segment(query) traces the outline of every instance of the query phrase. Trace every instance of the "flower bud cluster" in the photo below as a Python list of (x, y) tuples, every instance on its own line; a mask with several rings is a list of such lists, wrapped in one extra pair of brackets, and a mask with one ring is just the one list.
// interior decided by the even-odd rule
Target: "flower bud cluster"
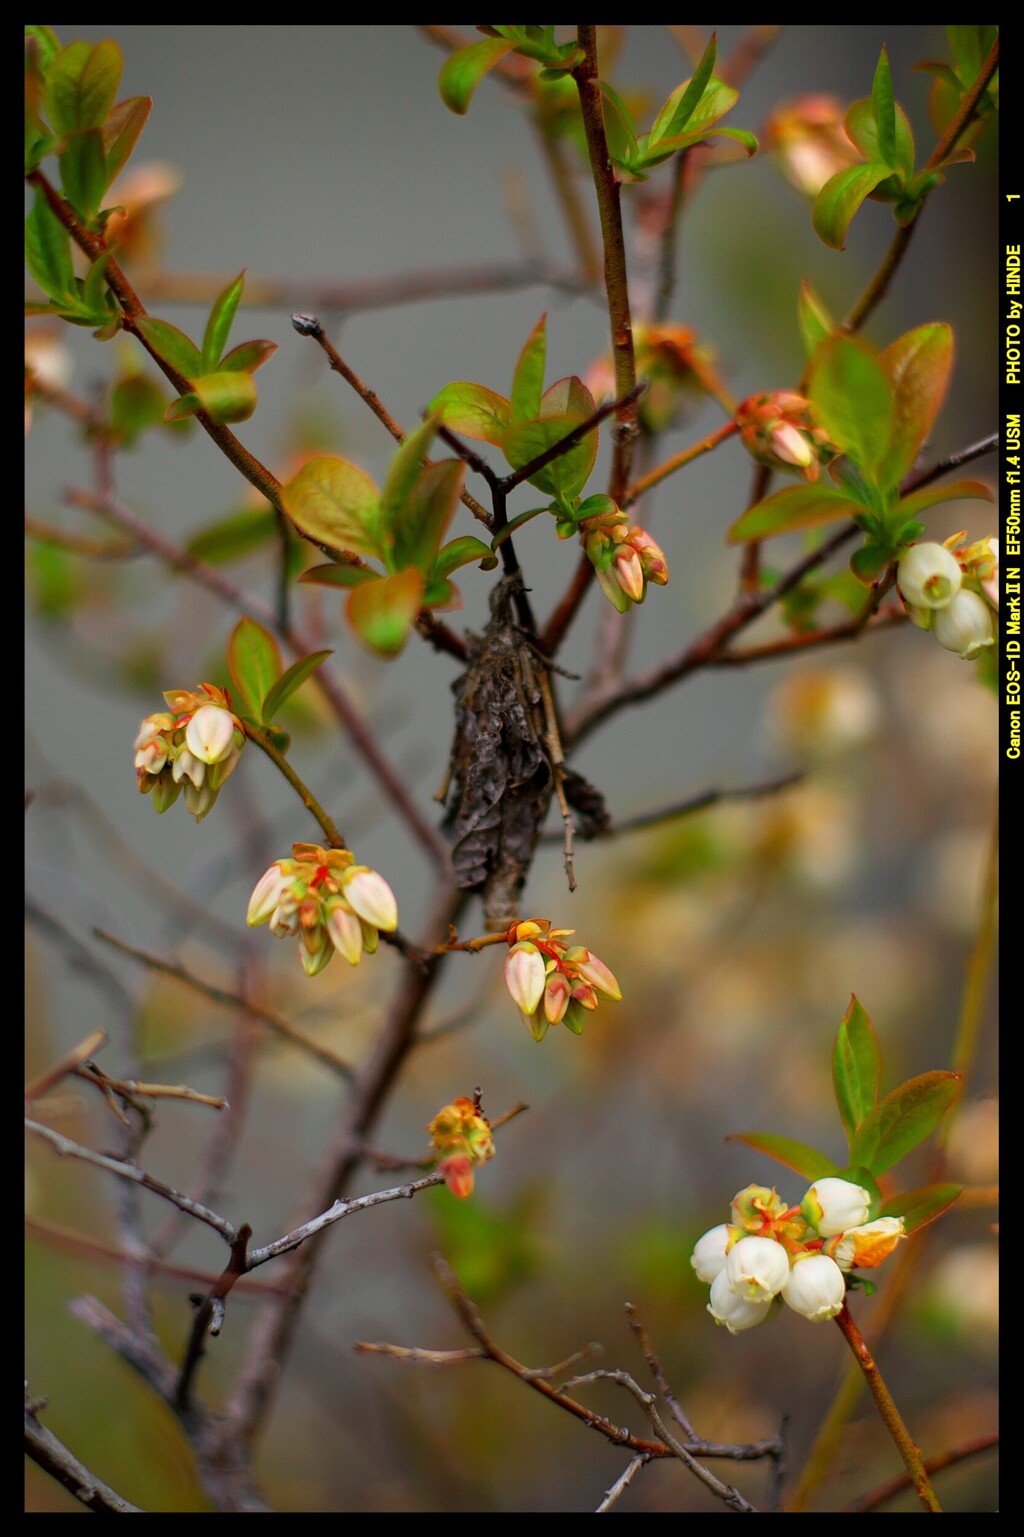
[(995, 612), (998, 594), (998, 547), (995, 538), (964, 546), (962, 531), (941, 544), (933, 542), (915, 543), (905, 550), (897, 565), (897, 584), (913, 624), (931, 631), (940, 645), (971, 661), (996, 644)]
[(575, 931), (554, 929), (546, 919), (532, 919), (511, 924), (506, 936), (510, 949), (505, 965), (505, 979), (509, 992), (535, 1039), (542, 1040), (551, 1024), (562, 1023), (575, 1034), (582, 1034), (587, 1013), (596, 1009), (600, 998), (619, 1001), (622, 995), (615, 977), (599, 958), (583, 946), (567, 946), (563, 940)]
[(644, 602), (649, 582), (665, 586), (669, 578), (667, 563), (663, 552), (654, 540), (640, 528), (630, 526), (628, 519), (608, 498), (610, 509), (572, 523), (559, 524), (559, 537), (566, 537), (577, 531), (586, 555), (594, 566), (600, 588), (619, 613), (625, 612), (630, 606)]
[(829, 461), (837, 452), (826, 431), (812, 420), (810, 402), (803, 396), (791, 391), (774, 391), (750, 396), (737, 407), (735, 417), (744, 446), (756, 461), (772, 468), (799, 471), (810, 483), (818, 480), (820, 463)]
[(369, 867), (357, 864), (352, 852), (296, 842), (292, 848), (292, 858), (277, 861), (263, 874), (250, 899), (246, 920), (251, 927), (268, 922), (272, 933), (280, 937), (299, 936), (299, 955), (306, 974), (312, 976), (324, 969), (336, 951), (351, 965), (358, 965), (364, 952), (371, 954), (378, 949), (379, 931), (392, 932), (397, 928), (397, 905), (393, 891), (383, 877)]
[(169, 709), (145, 718), (135, 740), (135, 765), (138, 787), (143, 794), (149, 794), (158, 813), (166, 812), (184, 790), (186, 807), (199, 823), (211, 810), (225, 781), (237, 766), (245, 740), (241, 722), (232, 711), (227, 691), (203, 682), (198, 691), (171, 690), (164, 693)]
[(825, 1177), (810, 1187), (799, 1206), (788, 1208), (774, 1189), (752, 1185), (739, 1192), (732, 1202), (731, 1222), (711, 1229), (698, 1240), (690, 1260), (700, 1280), (710, 1285), (709, 1313), (734, 1334), (765, 1321), (777, 1297), (813, 1322), (835, 1317), (844, 1305), (847, 1271), (879, 1266), (905, 1234), (903, 1218), (887, 1217), (867, 1221), (872, 1200), (868, 1191), (839, 1177)]
[(427, 1127), (433, 1145), (441, 1155), (437, 1167), (451, 1193), (462, 1200), (470, 1195), (474, 1184), (474, 1168), (493, 1157), (495, 1149), (490, 1125), (475, 1101), (463, 1096), (442, 1108)]

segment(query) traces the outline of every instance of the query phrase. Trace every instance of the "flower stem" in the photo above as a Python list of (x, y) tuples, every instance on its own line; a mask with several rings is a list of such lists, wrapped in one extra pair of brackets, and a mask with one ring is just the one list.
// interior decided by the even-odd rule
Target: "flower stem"
[(343, 849), (347, 847), (334, 822), (273, 742), (269, 734), (247, 722), (243, 722), (244, 733), (265, 753), (295, 790), (305, 807), (320, 825), (329, 847)]
[(911, 1437), (871, 1354), (852, 1316), (845, 1305), (836, 1318), (836, 1322), (850, 1346), (874, 1399), (880, 1415), (900, 1454), (919, 1498), (925, 1509), (934, 1513), (941, 1513), (941, 1509), (918, 1449)]

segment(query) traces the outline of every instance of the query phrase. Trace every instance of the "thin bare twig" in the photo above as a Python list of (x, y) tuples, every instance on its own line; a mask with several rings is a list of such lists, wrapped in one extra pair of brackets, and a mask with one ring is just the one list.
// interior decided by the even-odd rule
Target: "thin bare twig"
[(26, 1118), (26, 1128), (50, 1144), (59, 1156), (76, 1158), (145, 1188), (176, 1206), (184, 1212), (211, 1227), (230, 1243), (236, 1239), (236, 1229), (226, 1219), (134, 1165), (97, 1153), (33, 1120)]
[(630, 1484), (635, 1476), (646, 1464), (650, 1460), (646, 1455), (638, 1454), (632, 1459), (623, 1472), (615, 1481), (606, 1492), (604, 1497), (594, 1513), (606, 1513)]
[[(681, 802), (677, 802), (626, 818), (615, 821), (607, 828), (591, 834), (592, 838), (601, 839), (641, 830), (707, 809), (720, 803), (753, 799), (774, 795), (801, 783), (806, 776), (801, 770), (780, 777), (731, 790), (711, 789)], [(542, 841), (550, 844), (561, 843), (562, 835), (558, 830), (543, 834)]]
[(56, 1436), (39, 1422), (38, 1414), (45, 1401), (30, 1402), (26, 1383), (25, 1430), (25, 1452), (34, 1462), (61, 1484), (85, 1507), (99, 1513), (143, 1513), (141, 1509), (125, 1499), (85, 1467)]
[(277, 1014), (249, 1002), (242, 996), (204, 981), (179, 963), (169, 962), (133, 946), (102, 930), (95, 929), (96, 937), (152, 970), (175, 979), (213, 1002), (242, 1011), (310, 1054), (347, 1080), (351, 1080), (355, 1070), (350, 1063)]
[[(930, 1476), (946, 1468), (975, 1457), (999, 1445), (999, 1437), (996, 1433), (977, 1437), (958, 1446), (924, 1460), (924, 1467)], [(853, 1502), (847, 1509), (852, 1512), (862, 1513), (874, 1510), (900, 1493), (914, 1486), (909, 1473), (903, 1473), (886, 1482)]]

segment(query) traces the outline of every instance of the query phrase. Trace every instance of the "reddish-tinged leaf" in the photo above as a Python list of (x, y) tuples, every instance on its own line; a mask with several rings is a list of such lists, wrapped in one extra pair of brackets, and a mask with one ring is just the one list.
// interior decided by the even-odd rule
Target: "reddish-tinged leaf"
[(465, 114), (473, 94), (481, 79), (514, 47), (513, 43), (500, 38), (487, 38), (454, 52), (442, 67), (438, 82), (441, 98), (450, 110), (459, 115)]
[(265, 723), (270, 724), (286, 702), (297, 690), (322, 664), (333, 653), (329, 650), (321, 650), (302, 657), (290, 666), (267, 693), (262, 705), (262, 718)]
[(517, 424), (536, 418), (540, 412), (546, 356), (546, 312), (540, 318), (530, 334), (517, 362), (513, 381), (511, 397), (511, 424)]
[(436, 560), (432, 573), (435, 578), (447, 577), (453, 571), (463, 566), (478, 562), (482, 570), (490, 570), (497, 566), (498, 558), (492, 552), (489, 546), (474, 536), (467, 535), (458, 537), (442, 547)]
[(342, 458), (319, 457), (308, 461), (283, 488), (282, 501), (286, 511), (301, 532), (332, 549), (349, 550), (358, 554), (379, 556), (377, 529), (379, 518), (379, 495), (376, 485), (366, 473)]
[(202, 365), (204, 373), (212, 373), (218, 368), (244, 287), (245, 274), (244, 270), (229, 284), (215, 300), (206, 326), (202, 347)]
[(152, 110), (152, 97), (134, 97), (117, 104), (111, 111), (102, 127), (102, 132), (106, 161), (107, 183), (111, 183), (127, 163)]
[(920, 326), (898, 338), (878, 356), (878, 361), (890, 380), (894, 398), (891, 440), (880, 471), (880, 483), (888, 489), (897, 486), (910, 469), (939, 412), (947, 387), (953, 359), (953, 333), (946, 323), (934, 323)]
[(310, 568), (302, 573), (298, 579), (300, 583), (346, 589), (353, 588), (365, 582), (380, 580), (380, 573), (374, 569), (364, 565), (355, 565), (344, 563), (331, 563)]
[(810, 373), (808, 393), (822, 423), (832, 439), (869, 481), (876, 482), (890, 442), (894, 404), (893, 390), (886, 372), (871, 351), (862, 343), (848, 336), (837, 335), (822, 345), (816, 354)]
[(787, 487), (746, 510), (728, 532), (727, 541), (734, 544), (773, 537), (864, 513), (865, 505), (839, 491), (822, 484), (807, 484)]
[(899, 503), (900, 512), (905, 514), (907, 518), (915, 517), (932, 506), (946, 502), (964, 499), (974, 499), (992, 502), (993, 494), (990, 487), (980, 481), (966, 480), (955, 482), (945, 486), (928, 487), (902, 498)]
[(278, 344), (267, 339), (258, 339), (239, 344), (224, 355), (220, 362), (220, 370), (225, 371), (244, 371), (250, 373), (254, 372), (266, 362), (278, 348)]
[(845, 168), (829, 179), (817, 194), (812, 211), (812, 224), (820, 239), (828, 246), (840, 250), (845, 248), (846, 233), (853, 218), (864, 201), (877, 186), (891, 175), (889, 167), (883, 164), (870, 163), (862, 166)]
[(431, 414), (439, 417), (441, 422), (452, 431), (463, 436), (500, 446), (511, 423), (511, 410), (509, 401), (480, 384), (466, 381), (455, 381), (445, 386), (431, 401), (429, 409)]
[(347, 617), (354, 631), (372, 650), (385, 657), (397, 655), (403, 648), (422, 601), (425, 581), (418, 571), (410, 569), (358, 586), (351, 592), (346, 607)]
[(725, 1140), (731, 1142), (740, 1142), (770, 1157), (809, 1179), (814, 1180), (834, 1173), (836, 1168), (835, 1162), (816, 1149), (793, 1138), (766, 1132), (751, 1131), (729, 1135)]
[(877, 1102), (881, 1071), (881, 1056), (875, 1031), (867, 1014), (854, 995), (839, 1028), (833, 1054), (833, 1085), (841, 1119), (850, 1144), (858, 1127)]
[(933, 1131), (945, 1113), (958, 1098), (962, 1085), (961, 1075), (942, 1071), (933, 1071), (907, 1081), (887, 1095), (869, 1114), (857, 1129), (850, 1148), (851, 1162), (861, 1163), (877, 1177), (888, 1170)]
[(135, 323), (142, 336), (157, 356), (190, 381), (201, 373), (201, 356), (198, 348), (179, 328), (166, 321), (147, 315), (138, 318)]
[(957, 1200), (963, 1189), (961, 1185), (947, 1183), (929, 1185), (891, 1197), (884, 1202), (877, 1215), (903, 1217), (907, 1234), (919, 1230), (939, 1216)]
[(228, 643), (227, 659), (231, 677), (250, 714), (257, 720), (261, 719), (264, 699), (282, 673), (282, 663), (276, 639), (255, 620), (244, 615), (233, 630)]

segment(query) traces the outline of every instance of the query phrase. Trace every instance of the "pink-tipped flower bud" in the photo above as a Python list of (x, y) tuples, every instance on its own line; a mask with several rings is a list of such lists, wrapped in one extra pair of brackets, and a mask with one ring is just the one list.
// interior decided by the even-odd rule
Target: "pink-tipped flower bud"
[(250, 898), (247, 913), (247, 922), (249, 926), (257, 926), (269, 920), (278, 906), (283, 894), (290, 884), (290, 878), (282, 868), (282, 862), (275, 862), (264, 872), (253, 891)]
[(530, 941), (523, 941), (514, 945), (510, 950), (505, 963), (505, 975), (506, 985), (513, 1000), (522, 1013), (527, 1016), (533, 1015), (537, 1009), (544, 991), (546, 975), (544, 958)]
[(203, 705), (192, 716), (186, 729), (185, 738), (187, 747), (194, 757), (206, 764), (215, 764), (228, 757), (234, 747), (235, 721), (229, 711), (216, 705)]
[(616, 579), (623, 592), (635, 603), (642, 601), (644, 595), (645, 581), (643, 565), (637, 552), (628, 546), (623, 545), (617, 551), (613, 561)]
[(572, 999), (572, 989), (568, 977), (555, 970), (548, 978), (544, 990), (544, 1011), (549, 1024), (556, 1024), (562, 1021)]
[(830, 1237), (863, 1223), (870, 1209), (871, 1197), (867, 1190), (849, 1181), (836, 1177), (825, 1177), (815, 1182), (807, 1192), (801, 1204), (801, 1212), (810, 1226), (815, 1229), (820, 1237)]
[(782, 1298), (791, 1308), (812, 1321), (821, 1321), (835, 1317), (842, 1309), (845, 1297), (845, 1279), (839, 1266), (834, 1260), (819, 1253), (796, 1255), (782, 1290)]
[(621, 989), (610, 969), (592, 952), (581, 946), (574, 946), (566, 950), (564, 959), (573, 972), (607, 998), (619, 1002), (622, 997)]
[(352, 966), (360, 964), (364, 948), (363, 937), (363, 926), (358, 916), (347, 907), (342, 899), (336, 898), (328, 901), (326, 905), (327, 916), (326, 921), (327, 932), (336, 950)]
[(393, 932), (398, 924), (397, 902), (393, 891), (385, 879), (375, 871), (367, 867), (356, 866), (342, 878), (342, 889), (346, 901), (358, 916), (378, 930)]

